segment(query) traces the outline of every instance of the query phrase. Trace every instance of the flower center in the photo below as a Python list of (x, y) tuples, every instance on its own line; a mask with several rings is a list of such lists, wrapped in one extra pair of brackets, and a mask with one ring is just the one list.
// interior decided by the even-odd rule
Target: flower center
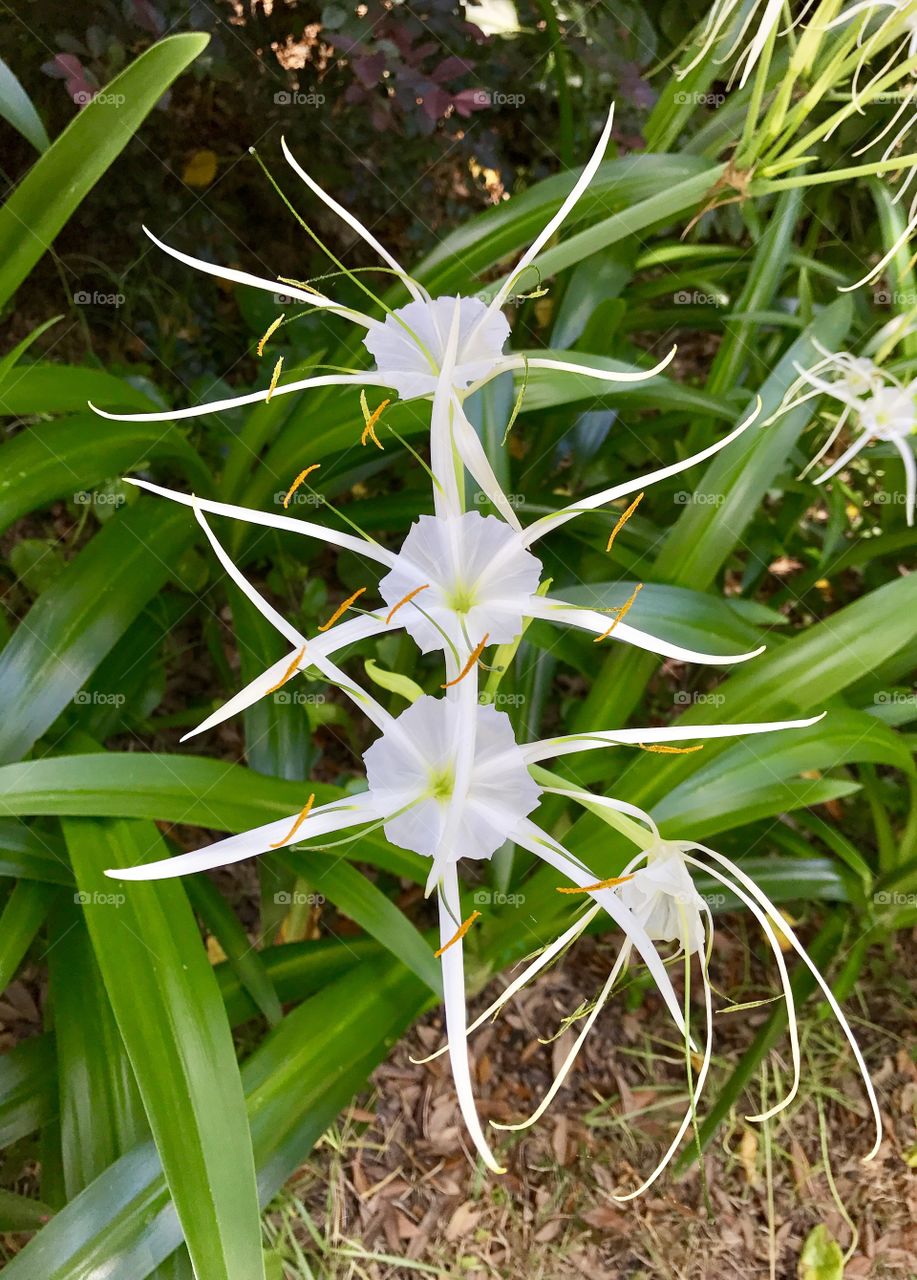
[(454, 769), (451, 763), (448, 765), (439, 767), (430, 771), (428, 779), (429, 793), (434, 799), (442, 803), (448, 802), (452, 795), (455, 781)]

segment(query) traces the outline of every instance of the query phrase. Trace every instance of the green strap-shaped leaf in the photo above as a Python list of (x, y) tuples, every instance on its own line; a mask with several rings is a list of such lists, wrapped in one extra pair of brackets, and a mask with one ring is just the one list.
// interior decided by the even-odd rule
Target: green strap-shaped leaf
[(149, 49), (105, 87), (105, 91), (82, 110), (37, 161), (0, 211), (0, 305), (6, 302), (48, 248), (69, 217), (128, 142), (169, 85), (207, 45), (209, 36), (198, 34), (181, 34), (165, 39)]
[(87, 413), (52, 423), (43, 423), (24, 431), (0, 447), (0, 531), (20, 517), (59, 498), (67, 498), (79, 504), (90, 501), (93, 486), (132, 471), (149, 459), (165, 458), (178, 464), (191, 483), (210, 483), (200, 457), (177, 431), (171, 428), (163, 429), (163, 424), (114, 423)]
[(53, 912), (48, 951), (50, 996), (54, 1018), (58, 1071), (60, 1134), (63, 1175), (67, 1199), (72, 1199), (119, 1157), (149, 1137), (149, 1129), (134, 1078), (103, 982), (76, 893)]
[(167, 853), (160, 835), (151, 824), (66, 819), (64, 830), (98, 964), (141, 1094), (196, 1274), (211, 1280), (259, 1280), (263, 1275), (259, 1212), (252, 1149), (237, 1062), (225, 1010), (183, 887), (173, 883), (119, 885), (104, 875), (105, 867), (129, 866)]
[[(288, 1016), (244, 1065), (243, 1076), (262, 1201), (266, 1203), (299, 1165), (314, 1142), (353, 1095), (389, 1047), (429, 1002), (429, 991), (398, 963), (390, 960), (375, 967), (371, 983), (361, 968), (336, 982)], [(92, 1275), (142, 1280), (180, 1243), (180, 1232), (152, 1143), (142, 1145), (115, 1163), (95, 1183), (62, 1210), (6, 1268), (4, 1280), (83, 1280)], [(198, 1275), (212, 1280), (219, 1272), (198, 1267)]]
[(43, 923), (58, 892), (56, 886), (36, 881), (20, 880), (15, 886), (0, 916), (0, 992), (13, 980), (20, 964), (33, 939)]
[[(0, 816), (34, 815), (38, 814), (145, 818), (239, 832), (298, 812), (311, 792), (319, 805), (341, 797), (341, 789), (317, 782), (300, 783), (259, 774), (242, 766), (193, 756), (129, 753), (92, 753), (61, 757), (49, 757), (0, 768)], [(430, 864), (420, 856), (390, 845), (377, 832), (357, 837), (332, 852), (336, 857), (340, 852), (420, 883), (425, 882)]]

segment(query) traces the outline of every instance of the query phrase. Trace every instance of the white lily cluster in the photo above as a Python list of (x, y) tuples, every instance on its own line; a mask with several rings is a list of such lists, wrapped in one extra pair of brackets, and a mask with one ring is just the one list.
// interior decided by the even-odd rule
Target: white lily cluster
[(917, 501), (917, 465), (910, 439), (917, 434), (917, 379), (905, 383), (867, 356), (858, 356), (845, 352), (831, 352), (816, 343), (820, 358), (808, 370), (797, 364), (798, 379), (789, 390), (778, 412), (782, 414), (817, 397), (827, 396), (840, 407), (836, 421), (826, 440), (801, 473), (801, 479), (827, 455), (849, 423), (855, 428), (854, 441), (813, 481), (817, 485), (823, 484), (844, 470), (870, 443), (877, 441), (891, 444), (900, 456), (904, 469), (906, 485), (906, 518), (908, 526), (913, 526)]
[[(473, 298), (431, 298), (352, 215), (339, 206), (286, 154), (309, 188), (373, 246), (411, 295), (411, 301), (378, 322), (302, 289), (304, 298), (367, 328), (366, 346), (377, 362), (375, 371), (309, 379), (273, 389), (281, 394), (330, 383), (391, 387), (401, 396), (431, 399), (430, 461), (435, 514), (418, 519), (396, 552), (368, 538), (311, 522), (181, 494), (141, 480), (133, 484), (190, 506), (227, 574), (290, 644), (290, 651), (193, 731), (199, 734), (307, 671), (335, 685), (366, 715), (379, 734), (363, 755), (366, 789), (319, 807), (309, 801), (300, 812), (190, 853), (109, 875), (128, 880), (153, 880), (199, 872), (285, 846), (327, 847), (327, 836), (382, 827), (390, 842), (431, 860), (426, 892), (436, 892), (448, 1054), (462, 1115), (474, 1145), (489, 1168), (501, 1171), (477, 1116), (468, 1057), (463, 940), (475, 917), (463, 921), (458, 870), (460, 859), (486, 860), (509, 841), (528, 851), (594, 903), (505, 991), (500, 1004), (563, 949), (601, 911), (624, 933), (624, 946), (584, 1035), (633, 952), (645, 963), (679, 1032), (691, 1044), (685, 1011), (676, 995), (660, 945), (673, 943), (702, 960), (708, 1011), (708, 1047), (697, 1085), (701, 1089), (710, 1059), (710, 998), (705, 966), (713, 927), (708, 910), (691, 886), (692, 846), (663, 842), (650, 817), (622, 800), (545, 782), (543, 762), (566, 755), (616, 746), (677, 752), (681, 743), (737, 737), (807, 726), (813, 719), (692, 727), (610, 728), (519, 744), (507, 715), (479, 697), (479, 662), (487, 645), (513, 643), (532, 618), (564, 624), (683, 661), (732, 663), (755, 656), (697, 654), (624, 623), (625, 605), (608, 615), (541, 594), (543, 567), (532, 549), (541, 537), (577, 517), (680, 472), (725, 447), (752, 423), (755, 413), (716, 444), (684, 461), (601, 491), (523, 527), (463, 409), (465, 398), (503, 370), (522, 368), (522, 358), (502, 353), (510, 331), (501, 309), (513, 286), (579, 199), (599, 166), (610, 133), (611, 113), (597, 147), (570, 194), (488, 304)], [(380, 565), (378, 589), (383, 605), (339, 622), (366, 589), (352, 595), (316, 635), (305, 635), (278, 612), (240, 572), (209, 525), (211, 514), (298, 533), (355, 552)], [(402, 627), (423, 652), (443, 654), (440, 694), (419, 696), (396, 717), (331, 660), (345, 646)], [(548, 791), (597, 809), (644, 820), (652, 834), (647, 847), (621, 877), (603, 879), (533, 817)], [(739, 869), (705, 850), (761, 921), (770, 941), (776, 910)], [(466, 470), (500, 514), (487, 516), (463, 508)], [(174, 254), (194, 267), (273, 291), (277, 284)], [(265, 398), (262, 392), (213, 405), (150, 416), (173, 419)], [(615, 382), (623, 376), (549, 360), (529, 362)], [(776, 949), (795, 1031), (784, 965)]]

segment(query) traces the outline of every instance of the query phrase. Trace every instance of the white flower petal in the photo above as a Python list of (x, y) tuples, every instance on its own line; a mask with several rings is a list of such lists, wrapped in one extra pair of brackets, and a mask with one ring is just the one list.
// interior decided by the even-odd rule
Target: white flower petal
[(199, 259), (175, 249), (158, 239), (147, 227), (143, 226), (143, 231), (158, 248), (187, 266), (223, 280), (266, 291), (273, 294), (297, 299), (317, 308), (331, 310), (361, 326), (369, 329), (377, 323), (360, 313), (336, 303), (320, 293), (303, 290), (277, 280), (265, 279), (244, 271), (215, 264)]
[(290, 516), (268, 513), (232, 504), (201, 498), (170, 489), (138, 478), (124, 477), (126, 483), (192, 508), (197, 508), (211, 514), (222, 515), (252, 524), (314, 537), (333, 546), (347, 549), (390, 567), (395, 563), (395, 554), (373, 541)]
[(612, 104), (600, 137), (590, 158), (570, 192), (556, 212), (522, 256), (509, 276), (497, 292), (489, 306), (491, 313), (501, 308), (523, 272), (537, 257), (543, 247), (558, 229), (575, 206), (590, 184), (603, 159), (611, 133), (614, 115), (614, 104)]
[(131, 868), (117, 868), (106, 870), (105, 874), (114, 879), (141, 881), (167, 879), (231, 864), (264, 852), (283, 842), (283, 846), (302, 842), (379, 819), (382, 815), (376, 810), (368, 792), (314, 808), (292, 838), (287, 840), (299, 815), (294, 814), (217, 842), (203, 849)]
[(461, 921), (461, 909), (455, 863), (445, 865), (440, 892), (439, 918), (441, 946), (446, 947), (441, 957), (447, 1038), (452, 1074), (461, 1113), (469, 1134), (486, 1165), (495, 1173), (505, 1173), (495, 1158), (483, 1134), (476, 1109), (468, 1057), (463, 955), (463, 940), (459, 939), (449, 946)]
[[(619, 926), (643, 960), (656, 983), (657, 988), (681, 1034), (685, 1034), (684, 1016), (664, 963), (645, 929), (612, 889), (591, 890), (591, 895)], [(572, 883), (582, 888), (597, 882), (597, 877), (577, 864), (563, 846), (527, 818), (520, 822), (509, 838), (554, 867)]]
[(510, 334), (509, 324), (500, 312), (490, 313), (480, 298), (444, 296), (430, 301), (415, 301), (387, 315), (385, 321), (367, 334), (364, 345), (376, 361), (376, 376), (394, 389), (403, 400), (434, 394), (446, 354), (446, 345), (456, 307), (459, 315), (456, 346), (450, 382), (454, 391), (463, 392), (474, 383), (491, 375), (493, 369), (503, 358), (503, 350)]
[[(706, 665), (723, 665), (741, 663), (759, 655), (767, 648), (763, 644), (752, 651), (729, 655), (714, 655), (692, 650), (651, 635), (622, 621), (615, 625), (608, 639), (630, 644), (653, 653), (683, 661)], [(564, 623), (600, 635), (605, 633), (614, 620), (614, 614), (603, 613), (550, 597), (534, 597), (527, 608), (528, 615), (557, 623)]]
[[(252, 706), (278, 686), (303, 647), (297, 647), (273, 664), (204, 720), (201, 724), (184, 735), (180, 741), (186, 741), (222, 723)], [(358, 616), (337, 624), (328, 631), (307, 639), (306, 650), (299, 665), (299, 671), (306, 672), (311, 665), (310, 654), (316, 652), (325, 658), (349, 644), (386, 632), (388, 628), (384, 619), (371, 616)], [(290, 698), (290, 692), (284, 694), (277, 690), (279, 697)]]
[(634, 744), (667, 744), (704, 739), (710, 740), (808, 727), (824, 718), (825, 712), (816, 716), (802, 719), (717, 725), (672, 726), (659, 728), (623, 729), (561, 736), (528, 744), (521, 748), (527, 765), (579, 751), (585, 751), (607, 746)]
[[(148, 413), (115, 414), (98, 408), (91, 401), (87, 402), (92, 411), (103, 418), (116, 421), (131, 421), (166, 422), (199, 417), (207, 414), (241, 407), (246, 405), (265, 402), (268, 387), (258, 391), (186, 408)], [(369, 385), (388, 386), (371, 372), (366, 373), (319, 375), (276, 386), (271, 394), (274, 398), (315, 387), (354, 385), (364, 387)]]
[(760, 415), (762, 403), (758, 397), (755, 410), (726, 436), (714, 444), (683, 460), (583, 499), (571, 506), (545, 516), (534, 522), (523, 532), (523, 541), (527, 547), (548, 532), (585, 511), (593, 510), (618, 498), (647, 487), (681, 472), (719, 452), (742, 434)]
[(400, 277), (414, 298), (423, 301), (429, 295), (403, 269), (397, 261), (373, 235), (365, 225), (332, 197), (302, 168), (289, 149), (283, 136), (281, 142), (282, 151), (288, 163), (306, 185), (377, 253)]

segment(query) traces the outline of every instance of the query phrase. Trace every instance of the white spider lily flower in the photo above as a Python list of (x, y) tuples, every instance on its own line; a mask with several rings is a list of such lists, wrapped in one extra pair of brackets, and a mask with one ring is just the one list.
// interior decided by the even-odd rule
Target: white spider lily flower
[(269, 392), (259, 391), (188, 408), (143, 414), (113, 414), (91, 406), (103, 417), (129, 421), (165, 421), (185, 419), (255, 403), (262, 400), (321, 386), (369, 385), (394, 389), (402, 399), (433, 396), (442, 378), (454, 317), (457, 327), (447, 386), (458, 403), (503, 371), (531, 367), (575, 372), (609, 384), (644, 381), (663, 371), (674, 355), (674, 349), (651, 370), (616, 373), (586, 365), (571, 365), (546, 358), (528, 359), (503, 353), (511, 330), (501, 311), (516, 284), (581, 198), (601, 164), (611, 133), (614, 109), (612, 104), (594, 152), (562, 204), (487, 303), (478, 297), (433, 297), (407, 273), (361, 221), (339, 204), (303, 169), (282, 139), (283, 156), (310, 191), (330, 208), (377, 253), (411, 295), (411, 302), (392, 310), (360, 282), (360, 286), (386, 313), (383, 322), (337, 303), (319, 292), (206, 262), (168, 246), (146, 231), (157, 246), (188, 266), (227, 281), (293, 297), (318, 309), (342, 316), (366, 331), (364, 345), (376, 366), (366, 373), (341, 373), (320, 375), (272, 386)]
[[(913, 525), (917, 500), (917, 465), (909, 439), (917, 433), (917, 380), (904, 384), (891, 372), (877, 365), (867, 357), (825, 352), (820, 360), (809, 369), (795, 365), (799, 377), (778, 413), (782, 414), (818, 396), (826, 395), (840, 404), (842, 409), (834, 426), (825, 442), (801, 473), (801, 478), (823, 459), (833, 446), (850, 420), (857, 429), (857, 435), (847, 449), (814, 480), (815, 485), (823, 484), (839, 473), (873, 441), (882, 441), (892, 445), (900, 457), (904, 468), (906, 485), (906, 519), (909, 526)], [(794, 394), (803, 385), (810, 388), (801, 395)]]
[[(317, 639), (308, 639), (286, 624), (278, 627), (276, 611), (262, 611), (294, 645), (293, 652), (259, 676), (187, 737), (210, 728), (251, 705), (270, 692), (303, 648), (321, 654), (360, 638), (403, 627), (425, 653), (440, 649), (451, 655), (459, 668), (485, 637), (490, 644), (509, 643), (520, 634), (527, 618), (576, 627), (601, 638), (631, 644), (667, 658), (703, 664), (730, 664), (747, 660), (761, 653), (763, 646), (741, 654), (717, 655), (695, 651), (651, 635), (623, 620), (623, 606), (609, 614), (537, 593), (544, 567), (531, 549), (541, 537), (574, 518), (668, 478), (712, 456), (742, 434), (757, 419), (757, 409), (721, 440), (687, 459), (606, 489), (540, 518), (523, 529), (495, 480), (490, 495), (513, 515), (513, 523), (475, 511), (460, 511), (456, 490), (438, 515), (420, 517), (411, 527), (399, 551), (393, 552), (374, 541), (287, 515), (269, 513), (180, 493), (144, 480), (129, 479), (128, 483), (193, 508), (199, 520), (205, 512), (275, 529), (299, 533), (372, 559), (386, 570), (377, 585), (387, 611), (369, 614), (362, 631), (351, 627), (339, 637), (337, 627)], [(244, 591), (252, 590), (203, 521), (207, 535), (227, 571)], [(443, 472), (457, 478), (450, 460), (440, 459)], [(433, 492), (441, 498), (445, 489), (436, 483)]]
[[(730, 62), (750, 32), (751, 36), (736, 62), (728, 82), (730, 89), (738, 76), (739, 89), (743, 88), (757, 65), (770, 36), (781, 20), (785, 5), (783, 0), (752, 0), (740, 26), (727, 50), (716, 59), (717, 63)], [(700, 63), (719, 42), (725, 40), (732, 21), (742, 12), (743, 0), (715, 0), (699, 38), (699, 50), (691, 60), (677, 71), (678, 78), (683, 78)], [(802, 9), (786, 30), (792, 30), (804, 17), (814, 0), (807, 0)]]
[[(570, 751), (631, 742), (649, 743), (735, 735), (810, 724), (812, 720), (746, 725), (618, 731), (517, 745), (507, 715), (478, 700), (477, 666), (473, 664), (448, 682), (446, 698), (423, 696), (395, 718), (368, 693), (356, 686), (325, 656), (312, 653), (312, 663), (366, 713), (381, 735), (364, 753), (367, 791), (313, 809), (311, 798), (300, 813), (215, 843), (207, 848), (133, 868), (109, 870), (107, 875), (126, 880), (164, 879), (225, 865), (254, 855), (371, 824), (382, 825), (391, 842), (431, 859), (427, 891), (438, 890), (442, 970), (448, 1047), (459, 1105), (468, 1131), (488, 1168), (501, 1171), (484, 1137), (476, 1111), (468, 1061), (462, 940), (474, 918), (461, 922), (457, 864), (460, 858), (487, 859), (508, 840), (522, 845), (588, 895), (623, 929), (627, 947), (642, 956), (679, 1031), (689, 1036), (671, 981), (646, 926), (610, 887), (530, 818), (543, 792), (528, 770), (532, 762)], [(241, 578), (240, 587), (296, 644), (302, 637)], [(195, 512), (222, 561), (231, 565), (200, 511)]]
[[(624, 1202), (642, 1194), (656, 1181), (675, 1155), (697, 1111), (709, 1070), (713, 1045), (711, 986), (708, 968), (713, 939), (713, 919), (708, 905), (695, 888), (691, 872), (701, 872), (717, 881), (746, 907), (761, 927), (776, 962), (787, 1012), (793, 1079), (785, 1096), (764, 1112), (746, 1118), (761, 1123), (784, 1111), (797, 1095), (801, 1074), (801, 1056), (794, 996), (780, 938), (796, 952), (815, 979), (847, 1039), (865, 1086), (874, 1121), (876, 1139), (865, 1160), (874, 1158), (882, 1140), (882, 1120), (870, 1075), (851, 1027), (832, 992), (788, 922), (759, 886), (737, 865), (704, 844), (663, 840), (649, 814), (639, 813), (653, 834), (651, 843), (624, 867), (614, 890), (655, 942), (676, 944), (676, 954), (698, 957), (703, 985), (706, 1027), (703, 1059), (693, 1086), (691, 1100), (674, 1138), (651, 1174), (632, 1192), (614, 1198)], [(630, 945), (626, 938), (603, 987), (544, 1099), (528, 1119), (514, 1125), (493, 1124), (497, 1129), (520, 1130), (536, 1122), (555, 1098), (631, 956)], [(495, 1014), (591, 922), (594, 910), (580, 920), (519, 975), (501, 995), (469, 1028), (469, 1034)], [(572, 788), (558, 791), (594, 809), (597, 805), (621, 809), (621, 803)]]

